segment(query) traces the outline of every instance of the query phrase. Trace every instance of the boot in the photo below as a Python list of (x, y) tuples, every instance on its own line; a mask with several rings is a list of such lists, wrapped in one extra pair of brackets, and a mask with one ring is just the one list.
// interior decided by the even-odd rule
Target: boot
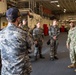
[(76, 66), (76, 64), (72, 64), (67, 67), (69, 68), (75, 68)]
[(76, 72), (76, 68), (74, 71)]
[(57, 60), (58, 60), (58, 57), (56, 56), (53, 57)]
[(37, 56), (36, 57), (35, 55), (34, 60), (37, 61)]
[(54, 57), (50, 57), (50, 60), (53, 61), (56, 59)]
[(42, 56), (42, 54), (40, 54), (40, 58), (42, 59), (46, 58)]

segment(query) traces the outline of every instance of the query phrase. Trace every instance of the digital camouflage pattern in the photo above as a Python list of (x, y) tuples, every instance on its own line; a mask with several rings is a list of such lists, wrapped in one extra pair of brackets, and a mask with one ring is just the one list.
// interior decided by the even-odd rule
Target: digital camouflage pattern
[[(34, 56), (37, 56), (38, 52), (39, 52), (40, 57), (42, 52), (41, 51), (43, 43), (42, 39), (43, 41), (43, 37), (44, 33), (43, 35), (43, 29), (39, 28), (35, 28), (33, 31), (33, 37), (34, 41), (37, 41), (38, 46), (36, 47), (35, 45)], [(37, 50), (37, 48), (38, 48), (38, 49)]]
[[(50, 26), (49, 32), (50, 40), (50, 57), (53, 58), (54, 58), (55, 55), (57, 55), (57, 51), (58, 43), (58, 37), (60, 33), (60, 30), (57, 25), (55, 28), (54, 26)], [(55, 35), (57, 38), (55, 41), (53, 38)]]
[(28, 39), (30, 49), (27, 50), (30, 52), (34, 51), (33, 50), (33, 39), (31, 34), (30, 33), (30, 28), (26, 25), (22, 25), (21, 28), (22, 29), (27, 32), (28, 36), (28, 37), (27, 41)]
[(27, 25), (23, 25), (20, 27), (24, 30), (28, 32), (29, 31), (29, 27)]
[(60, 30), (58, 26), (54, 27), (55, 26), (51, 26), (49, 30), (49, 33), (50, 39), (53, 39), (54, 36), (57, 36), (58, 37), (60, 33)]
[(42, 40), (43, 38), (44, 32), (43, 34), (43, 29), (39, 28), (35, 28), (33, 31), (33, 36), (34, 40)]
[(76, 27), (75, 27), (71, 29), (70, 29), (68, 33), (68, 35), (67, 42), (65, 42), (69, 45), (70, 57), (71, 63), (74, 63), (72, 64), (76, 63), (76, 47), (75, 49), (76, 42), (75, 44), (76, 40), (75, 42), (76, 38), (75, 39), (76, 35), (75, 32), (76, 34)]
[(7, 27), (3, 29), (0, 33), (0, 44), (1, 54), (2, 64), (2, 68), (1, 75), (30, 75), (31, 70), (32, 72), (31, 65), (27, 51), (28, 49), (28, 44), (27, 40), (28, 36), (26, 32), (19, 28), (18, 28), (14, 25), (10, 23), (9, 23)]

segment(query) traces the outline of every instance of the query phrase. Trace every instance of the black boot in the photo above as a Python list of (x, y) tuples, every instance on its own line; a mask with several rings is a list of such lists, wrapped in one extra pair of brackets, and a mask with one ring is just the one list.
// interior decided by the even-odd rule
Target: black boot
[(58, 60), (58, 57), (56, 56), (53, 57), (57, 60)]
[(53, 61), (55, 60), (54, 56), (50, 56), (50, 60)]
[(40, 58), (42, 59), (46, 58), (42, 56), (42, 54), (40, 54)]
[(34, 60), (37, 61), (37, 56), (36, 57), (35, 55)]
[(51, 61), (54, 61), (54, 58), (50, 58)]

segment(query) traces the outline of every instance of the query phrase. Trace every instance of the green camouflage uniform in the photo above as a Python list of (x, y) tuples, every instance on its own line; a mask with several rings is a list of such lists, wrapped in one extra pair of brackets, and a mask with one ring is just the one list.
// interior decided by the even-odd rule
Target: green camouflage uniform
[(31, 52), (32, 50), (33, 42), (32, 35), (30, 33), (30, 28), (26, 25), (22, 25), (21, 28), (22, 29), (27, 32), (29, 36), (28, 35), (28, 40), (26, 40), (30, 43), (29, 44), (30, 49), (27, 51)]
[(68, 34), (67, 43), (69, 46), (70, 55), (70, 59), (72, 64), (76, 63), (76, 47), (75, 49), (76, 45), (75, 47), (76, 43), (75, 45), (76, 40), (75, 42), (76, 38), (76, 33), (75, 35), (76, 31), (76, 27), (74, 27), (74, 28), (69, 30)]
[[(54, 27), (55, 26), (50, 26), (49, 32), (50, 40), (50, 58), (55, 58), (53, 57), (57, 56), (57, 52), (58, 42), (58, 37), (60, 33), (60, 30), (58, 26)], [(53, 38), (55, 35), (57, 38), (55, 41)]]
[(20, 27), (24, 30), (28, 32), (29, 31), (29, 27), (27, 25), (23, 25)]
[(42, 41), (43, 39), (43, 30), (40, 28), (35, 28), (33, 31), (33, 37), (34, 41), (37, 41), (37, 45), (36, 43), (35, 45), (34, 55), (36, 58), (39, 51), (39, 56), (42, 57), (42, 49), (41, 51), (43, 43)]

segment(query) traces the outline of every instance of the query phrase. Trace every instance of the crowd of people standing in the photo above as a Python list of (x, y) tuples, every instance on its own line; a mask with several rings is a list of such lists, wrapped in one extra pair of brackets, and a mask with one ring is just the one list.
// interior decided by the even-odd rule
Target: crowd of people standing
[[(0, 44), (1, 56), (2, 64), (1, 75), (30, 75), (31, 71), (32, 73), (32, 68), (30, 60), (28, 53), (29, 53), (29, 49), (31, 49), (32, 44), (34, 47), (34, 60), (36, 61), (38, 60), (38, 56), (39, 54), (39, 58), (44, 59), (46, 58), (42, 55), (42, 47), (44, 40), (44, 36), (43, 29), (41, 27), (40, 21), (39, 23), (38, 21), (35, 27), (32, 31), (32, 34), (30, 34), (30, 29), (27, 24), (27, 20), (25, 19), (24, 18), (21, 22), (21, 16), (19, 10), (17, 8), (13, 7), (14, 8), (9, 8), (6, 12), (6, 18), (8, 22), (8, 23), (7, 27), (1, 30), (0, 33)], [(50, 59), (51, 61), (58, 60), (57, 53), (58, 41), (58, 37), (60, 33), (60, 29), (59, 29), (57, 20), (55, 19), (54, 19), (52, 24), (49, 28), (49, 36), (48, 40), (49, 38), (50, 52)], [(71, 21), (70, 25), (70, 29), (68, 34), (68, 38), (66, 44), (66, 45), (70, 52), (70, 56), (71, 62), (72, 64), (67, 67), (70, 68), (75, 68), (76, 66), (76, 41), (75, 43), (76, 39), (76, 35), (75, 37), (76, 33), (74, 32), (76, 32), (76, 28), (73, 21), (72, 23)], [(28, 39), (33, 38), (30, 40)], [(76, 69), (75, 70), (76, 72)]]

